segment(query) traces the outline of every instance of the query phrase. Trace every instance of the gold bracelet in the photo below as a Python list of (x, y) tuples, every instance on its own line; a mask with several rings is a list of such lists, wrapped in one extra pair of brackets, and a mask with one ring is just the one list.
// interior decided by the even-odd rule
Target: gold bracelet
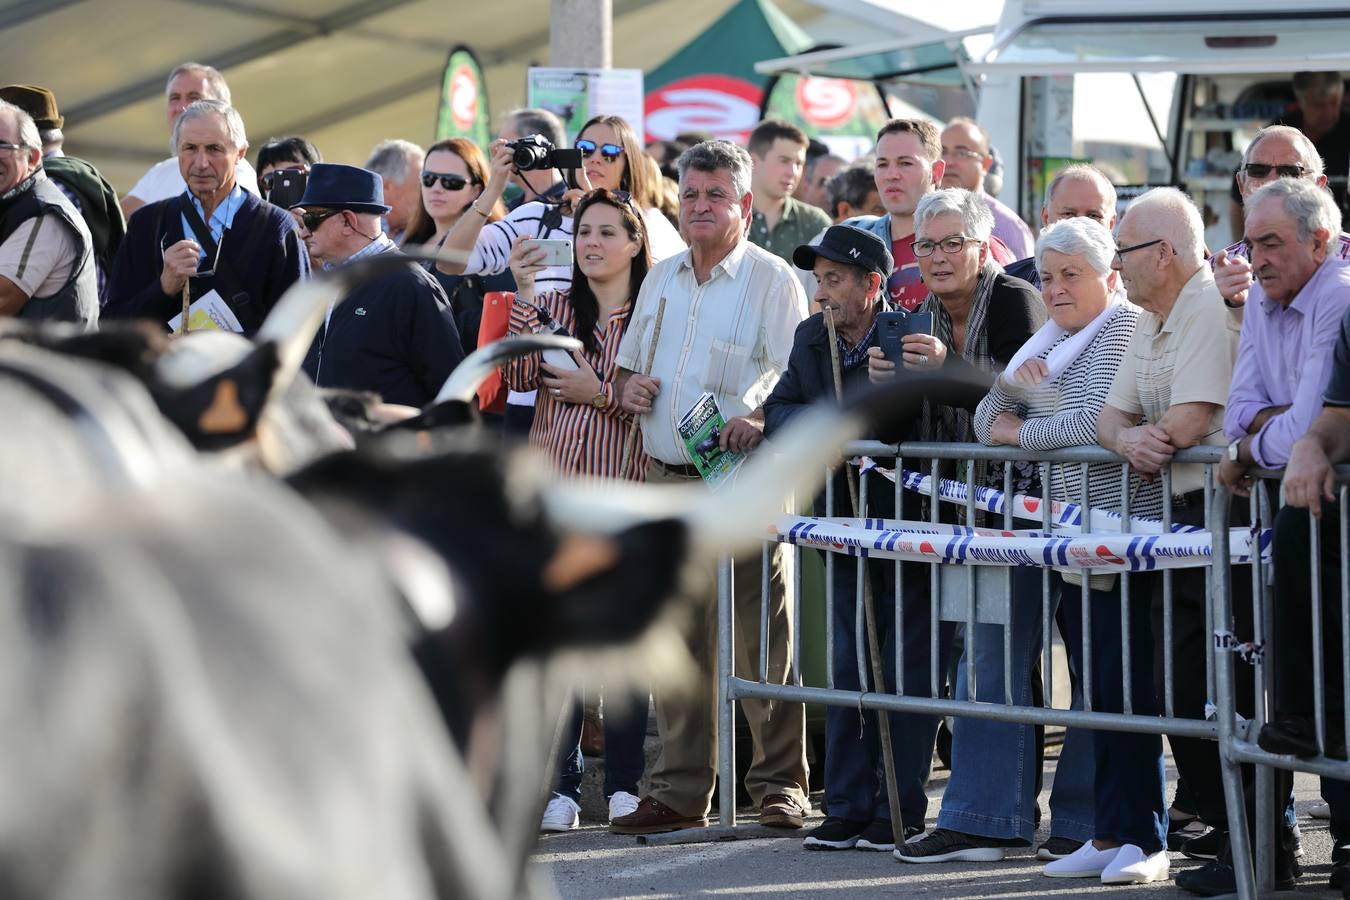
[(470, 207), (473, 211), (477, 213), (485, 219), (489, 219), (491, 215), (477, 206), (477, 197), (475, 200), (471, 202)]

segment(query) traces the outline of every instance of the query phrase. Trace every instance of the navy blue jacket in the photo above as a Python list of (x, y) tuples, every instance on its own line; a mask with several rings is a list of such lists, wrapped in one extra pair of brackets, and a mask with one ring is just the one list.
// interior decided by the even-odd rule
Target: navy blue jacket
[(465, 356), (448, 301), (436, 279), (410, 260), (407, 266), (391, 271), (359, 287), (333, 309), (330, 319), (311, 345), (303, 367), (318, 386), (377, 392), (386, 402), (422, 408), (432, 401), (451, 372)]
[[(220, 243), (220, 258), (233, 269), (246, 300), (231, 295), (218, 284), (213, 285), (238, 318), (247, 335), (255, 332), (282, 294), (300, 278), (309, 276), (309, 260), (291, 214), (245, 191), (244, 200)], [(107, 302), (101, 313), (103, 318), (143, 318), (157, 320), (162, 326), (181, 311), (181, 296), (166, 296), (160, 285), (164, 249), (185, 238), (178, 196), (144, 206), (132, 214), (117, 254), (107, 286)]]

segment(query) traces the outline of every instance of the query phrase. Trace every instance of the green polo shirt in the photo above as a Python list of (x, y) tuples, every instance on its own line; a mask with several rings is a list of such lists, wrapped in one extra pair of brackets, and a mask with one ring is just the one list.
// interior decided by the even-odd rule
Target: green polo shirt
[(798, 201), (789, 195), (785, 200), (784, 212), (776, 226), (770, 232), (764, 215), (757, 211), (753, 211), (748, 238), (751, 242), (791, 263), (794, 250), (799, 246), (807, 244), (833, 223), (826, 213), (815, 206)]

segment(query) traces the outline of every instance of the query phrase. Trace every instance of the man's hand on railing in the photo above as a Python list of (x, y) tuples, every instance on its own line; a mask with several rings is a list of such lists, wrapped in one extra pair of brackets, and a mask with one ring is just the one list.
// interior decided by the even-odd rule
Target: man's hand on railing
[(1163, 467), (1169, 463), (1176, 450), (1171, 444), (1167, 432), (1155, 425), (1144, 424), (1122, 430), (1119, 435), (1118, 443), (1120, 452), (1141, 475), (1149, 479), (1157, 476)]
[(1320, 518), (1322, 500), (1335, 501), (1333, 469), (1319, 440), (1312, 434), (1297, 441), (1294, 445), (1286, 467), (1283, 482), (1283, 490), (1286, 503), (1296, 507), (1307, 507), (1313, 515)]

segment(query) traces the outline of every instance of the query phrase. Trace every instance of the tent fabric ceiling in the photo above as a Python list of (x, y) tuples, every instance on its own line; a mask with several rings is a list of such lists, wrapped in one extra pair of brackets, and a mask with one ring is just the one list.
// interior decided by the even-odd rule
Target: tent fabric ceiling
[[(168, 154), (163, 92), (166, 75), (177, 63), (195, 59), (223, 70), (255, 150), (270, 137), (298, 133), (311, 138), (329, 160), (361, 164), (376, 141), (399, 136), (424, 145), (432, 141), (442, 65), (450, 48), (463, 42), (472, 48), (483, 62), (493, 116), (525, 103), (525, 68), (531, 64), (548, 64), (550, 0), (289, 0), (285, 5), (255, 0), (0, 0), (0, 37), (5, 47), (5, 80), (50, 87), (66, 118), (67, 151), (96, 163), (119, 190), (126, 190), (149, 165)], [(651, 70), (724, 14), (735, 0), (613, 0), (613, 65)], [(808, 22), (822, 13), (802, 0), (779, 3), (796, 22)]]

